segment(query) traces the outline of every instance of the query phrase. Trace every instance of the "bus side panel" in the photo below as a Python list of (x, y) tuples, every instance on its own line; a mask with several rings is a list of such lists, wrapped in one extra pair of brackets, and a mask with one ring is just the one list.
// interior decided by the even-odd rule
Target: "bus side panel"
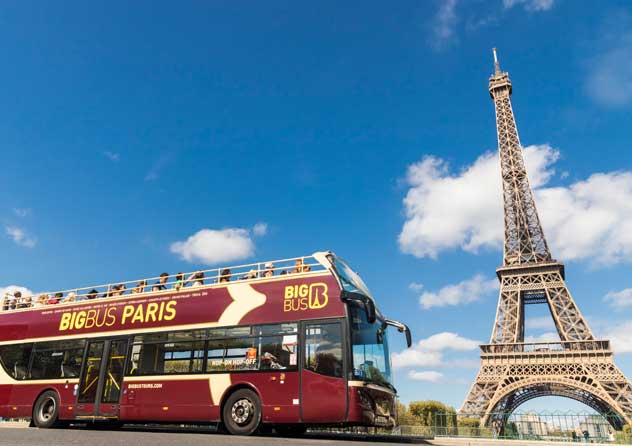
[(210, 392), (209, 382), (208, 378), (173, 380), (161, 380), (159, 376), (154, 379), (149, 378), (145, 380), (124, 383), (120, 411), (120, 420), (131, 421), (149, 420), (164, 421), (213, 421), (219, 418), (218, 408), (212, 406)]
[(9, 417), (9, 404), (13, 389), (13, 385), (0, 385), (0, 418), (5, 418)]
[(299, 401), (299, 390), (300, 380), (298, 371), (284, 372), (280, 369), (273, 372), (242, 373), (231, 375), (232, 382), (232, 386), (244, 384), (254, 387), (260, 396), (262, 407), (262, 420), (267, 423), (300, 422)]
[(58, 393), (60, 400), (59, 419), (72, 419), (74, 402), (75, 398), (73, 394), (74, 383), (52, 383), (50, 384), (42, 383), (30, 384), (6, 385), (0, 386), (0, 416), (13, 418), (18, 417), (31, 417), (34, 403), (40, 394), (46, 390), (54, 390)]

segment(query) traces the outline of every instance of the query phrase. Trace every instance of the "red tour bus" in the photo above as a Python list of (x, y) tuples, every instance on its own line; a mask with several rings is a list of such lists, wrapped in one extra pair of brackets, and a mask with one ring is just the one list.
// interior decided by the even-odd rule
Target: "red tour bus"
[(84, 288), (34, 296), (5, 296), (0, 311), (0, 418), (31, 417), (33, 426), (48, 428), (75, 422), (86, 422), (115, 427), (127, 423), (217, 423), (232, 434), (252, 435), (265, 424), (282, 433), (301, 433), (310, 425), (352, 425), (394, 427), (396, 390), (393, 386), (387, 337), (389, 325), (404, 333), (410, 346), (410, 331), (406, 325), (385, 318), (376, 307), (373, 297), (359, 276), (333, 252), (319, 252), (306, 257), (173, 276), (128, 283)]

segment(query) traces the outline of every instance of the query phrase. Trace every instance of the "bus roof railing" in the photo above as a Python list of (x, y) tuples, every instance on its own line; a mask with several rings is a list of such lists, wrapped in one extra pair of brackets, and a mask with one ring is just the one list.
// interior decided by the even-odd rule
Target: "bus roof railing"
[(42, 292), (16, 297), (15, 291), (5, 293), (0, 299), (0, 312), (37, 307), (54, 304), (74, 304), (84, 302), (89, 302), (94, 299), (103, 298), (171, 292), (186, 288), (193, 288), (231, 282), (239, 280), (255, 280), (288, 274), (292, 274), (322, 271), (327, 269), (312, 255), (298, 257), (202, 270), (184, 272), (163, 276), (158, 276), (92, 286), (55, 291)]

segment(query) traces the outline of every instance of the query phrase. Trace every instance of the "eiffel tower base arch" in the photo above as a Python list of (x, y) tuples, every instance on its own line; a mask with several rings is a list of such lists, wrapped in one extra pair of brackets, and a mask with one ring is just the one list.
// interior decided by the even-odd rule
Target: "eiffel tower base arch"
[[(481, 346), (481, 368), (463, 405), (460, 410), (461, 414), (478, 415), (482, 426), (500, 428), (512, 412), (525, 402), (542, 396), (558, 396), (570, 398), (585, 404), (604, 416), (615, 430), (620, 430), (624, 424), (632, 423), (632, 387), (627, 379), (614, 363), (608, 341), (581, 342), (561, 343), (523, 343)], [(573, 350), (562, 350), (562, 343), (566, 347)]]

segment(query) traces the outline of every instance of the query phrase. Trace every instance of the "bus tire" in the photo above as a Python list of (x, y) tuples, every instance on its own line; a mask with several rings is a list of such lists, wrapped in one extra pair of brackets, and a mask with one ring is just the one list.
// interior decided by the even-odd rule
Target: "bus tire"
[(59, 423), (58, 414), (59, 416), (59, 397), (55, 391), (50, 390), (42, 393), (36, 401), (33, 408), (32, 421), (34, 426), (40, 428), (51, 428), (56, 427)]
[(239, 389), (228, 397), (223, 407), (222, 414), (222, 420), (224, 425), (228, 432), (234, 435), (251, 435), (257, 432), (261, 423), (261, 405), (260, 400), (256, 393), (249, 389)]

